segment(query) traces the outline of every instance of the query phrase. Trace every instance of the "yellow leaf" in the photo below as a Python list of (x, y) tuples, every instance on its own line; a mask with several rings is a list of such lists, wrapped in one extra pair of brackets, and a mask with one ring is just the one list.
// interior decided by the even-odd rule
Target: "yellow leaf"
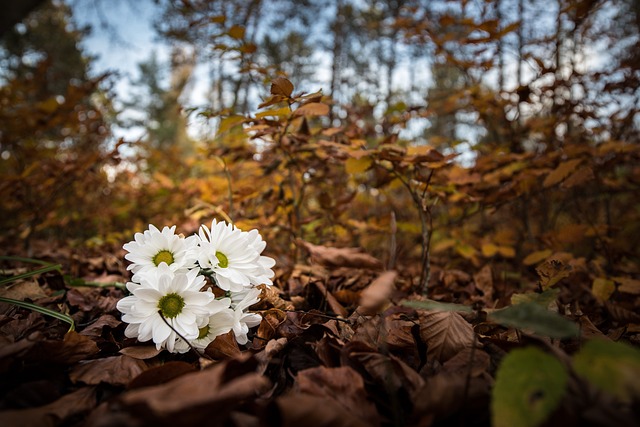
[(371, 158), (367, 157), (360, 158), (348, 158), (345, 164), (345, 168), (347, 173), (351, 174), (355, 174), (365, 172), (371, 166), (372, 162)]
[(555, 259), (551, 259), (537, 267), (536, 270), (540, 278), (539, 284), (543, 290), (550, 288), (556, 284), (561, 280), (571, 275), (573, 268), (569, 265), (565, 265), (561, 260)]
[(471, 245), (465, 244), (457, 244), (455, 248), (458, 253), (465, 258), (470, 259), (471, 259), (475, 256), (476, 252), (475, 247), (474, 249)]
[(498, 252), (499, 250), (498, 246), (495, 245), (491, 243), (486, 243), (482, 245), (481, 249), (483, 256), (488, 258), (491, 257), (495, 256)]
[(326, 104), (316, 102), (312, 102), (301, 106), (295, 111), (295, 115), (314, 116), (321, 116), (329, 114), (329, 106)]
[(511, 258), (515, 257), (515, 250), (513, 247), (505, 246), (498, 246), (498, 251), (503, 257), (507, 258)]
[(222, 134), (239, 124), (240, 124), (246, 119), (242, 116), (234, 115), (225, 118), (221, 120), (218, 129), (218, 134)]
[(59, 105), (55, 97), (52, 97), (45, 100), (37, 103), (37, 109), (45, 113), (50, 114), (54, 112), (58, 109)]
[(603, 278), (597, 278), (593, 280), (592, 289), (592, 293), (599, 301), (604, 302), (608, 300), (615, 290), (615, 283), (611, 280)]
[(428, 145), (421, 145), (419, 146), (411, 146), (407, 147), (407, 154), (410, 155), (426, 155), (434, 151), (434, 148)]
[(547, 249), (548, 250), (543, 250), (534, 252), (525, 257), (523, 261), (523, 264), (528, 266), (531, 265), (537, 264), (552, 255), (553, 252), (551, 250)]
[(288, 116), (291, 112), (289, 107), (281, 107), (283, 108), (266, 110), (258, 113), (256, 113), (256, 118), (261, 118), (270, 116), (275, 117), (281, 117)]
[(561, 163), (552, 171), (547, 176), (542, 184), (546, 188), (557, 184), (564, 180), (570, 173), (574, 172), (576, 168), (582, 161), (582, 159), (574, 159)]

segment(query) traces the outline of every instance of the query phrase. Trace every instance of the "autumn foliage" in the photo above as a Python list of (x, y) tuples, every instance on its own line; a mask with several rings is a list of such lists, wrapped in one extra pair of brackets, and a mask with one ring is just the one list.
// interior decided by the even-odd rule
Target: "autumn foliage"
[[(458, 83), (431, 88), (426, 102), (414, 103), (398, 95), (341, 98), (337, 79), (331, 90), (295, 85), (296, 76), (260, 63), (259, 48), (248, 23), (209, 8), (209, 2), (185, 1), (174, 12), (183, 26), (164, 28), (165, 35), (184, 42), (204, 28), (215, 28), (209, 48), (236, 65), (238, 87), (258, 81), (261, 96), (257, 106), (244, 111), (240, 102), (218, 108), (166, 109), (167, 123), (184, 125), (185, 117), (214, 123), (215, 130), (201, 141), (159, 125), (138, 141), (110, 139), (109, 124), (115, 117), (109, 76), (52, 75), (54, 58), (38, 60), (27, 73), (16, 72), (0, 81), (0, 186), (3, 257), (0, 297), (30, 302), (69, 316), (75, 326), (8, 303), (0, 303), (0, 425), (337, 425), (636, 425), (639, 416), (640, 332), (640, 145), (638, 141), (638, 44), (619, 54), (610, 68), (595, 71), (578, 65), (579, 49), (598, 35), (600, 5), (626, 10), (627, 2), (558, 1), (557, 33), (525, 39), (522, 20), (509, 20), (486, 1), (478, 12), (460, 1), (460, 11), (444, 9), (428, 16), (419, 2), (400, 2), (395, 15), (366, 27), (405, 46), (431, 50), (437, 70)], [(174, 225), (187, 236), (212, 218), (232, 222), (242, 230), (258, 229), (267, 244), (266, 253), (277, 261), (275, 283), (252, 309), (264, 318), (243, 347), (228, 335), (218, 337), (203, 353), (170, 354), (125, 337), (116, 302), (126, 295), (123, 284), (130, 279), (121, 246), (149, 224)], [(531, 77), (520, 70), (510, 86), (504, 52), (516, 46), (519, 66), (530, 64)], [(61, 270), (19, 280), (34, 266), (18, 256), (62, 264)], [(474, 144), (463, 145), (451, 127), (462, 126), (457, 116), (479, 127)], [(421, 120), (430, 122), (432, 134), (410, 132)], [(481, 77), (490, 72), (497, 76), (493, 86)], [(613, 45), (622, 35), (607, 33)]]

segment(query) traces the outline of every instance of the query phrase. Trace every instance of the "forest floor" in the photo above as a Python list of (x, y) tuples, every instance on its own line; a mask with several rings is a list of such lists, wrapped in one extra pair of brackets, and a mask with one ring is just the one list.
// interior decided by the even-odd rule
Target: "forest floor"
[[(7, 283), (0, 291), (1, 297), (25, 300), (72, 317), (76, 328), (71, 332), (67, 323), (15, 305), (0, 303), (0, 426), (83, 426), (204, 425), (245, 426), (507, 425), (520, 418), (525, 425), (638, 425), (640, 419), (637, 377), (639, 362), (632, 351), (628, 359), (594, 358), (619, 389), (602, 390), (597, 380), (586, 381), (580, 367), (589, 357), (575, 356), (586, 341), (640, 344), (639, 281), (626, 280), (603, 299), (579, 263), (566, 263), (561, 259), (542, 261), (521, 276), (504, 274), (491, 263), (470, 271), (441, 268), (445, 260), (433, 260), (426, 297), (417, 294), (417, 267), (405, 266), (386, 272), (379, 261), (363, 252), (309, 245), (307, 261), (288, 269), (276, 268), (275, 286), (263, 291), (263, 300), (252, 308), (262, 314), (263, 322), (251, 331), (249, 344), (240, 347), (230, 335), (219, 336), (203, 353), (172, 354), (124, 336), (125, 327), (115, 304), (126, 295), (122, 286), (130, 277), (121, 249), (106, 253), (48, 247), (45, 241), (34, 248), (35, 258), (62, 265), (61, 270)], [(538, 311), (495, 314), (502, 308), (517, 302), (544, 306), (557, 317), (540, 317)], [(8, 278), (35, 269), (31, 264), (3, 260), (1, 276)], [(540, 368), (535, 361), (540, 354), (553, 360), (541, 360), (544, 379), (526, 376)], [(527, 398), (510, 402), (510, 387)], [(514, 361), (500, 374), (502, 362), (511, 353)]]

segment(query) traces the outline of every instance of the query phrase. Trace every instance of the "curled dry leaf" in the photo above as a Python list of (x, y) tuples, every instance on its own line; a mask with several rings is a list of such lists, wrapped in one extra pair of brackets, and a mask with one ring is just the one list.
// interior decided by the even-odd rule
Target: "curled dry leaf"
[(267, 425), (275, 427), (296, 427), (308, 425), (312, 419), (312, 425), (316, 427), (366, 427), (370, 425), (345, 409), (333, 399), (325, 397), (321, 397), (304, 394), (298, 395), (290, 394), (279, 398), (269, 408), (272, 415), (268, 417), (267, 422), (272, 421)]
[(366, 421), (367, 425), (374, 426), (379, 424), (376, 408), (367, 398), (362, 377), (350, 367), (344, 367), (330, 368), (322, 366), (314, 367), (299, 372), (296, 378), (296, 389), (300, 393), (329, 399), (341, 406), (347, 411), (361, 420)]
[(128, 385), (128, 389), (133, 389), (154, 386), (166, 383), (184, 374), (195, 371), (196, 369), (193, 364), (180, 361), (170, 361), (161, 365), (150, 368), (146, 370), (132, 380)]
[(70, 380), (74, 383), (81, 382), (90, 385), (97, 385), (101, 383), (124, 386), (148, 368), (145, 362), (125, 355), (120, 355), (81, 362), (73, 367), (69, 374)]
[(0, 412), (0, 425), (5, 426), (49, 426), (53, 427), (73, 416), (89, 411), (95, 407), (96, 403), (96, 393), (94, 387), (83, 387), (49, 404), (40, 407), (27, 409), (13, 410)]
[(218, 336), (209, 344), (205, 350), (205, 353), (209, 356), (215, 359), (226, 359), (233, 358), (241, 354), (241, 352), (234, 334), (232, 330), (228, 333)]
[(370, 255), (362, 252), (360, 248), (337, 248), (315, 245), (298, 239), (297, 243), (305, 248), (309, 253), (312, 262), (327, 267), (351, 267), (356, 268), (379, 269), (382, 267), (382, 263), (378, 260)]
[(293, 310), (294, 308), (293, 304), (289, 301), (282, 299), (280, 295), (281, 291), (277, 287), (273, 286), (269, 287), (262, 285), (259, 288), (261, 289), (260, 302), (255, 305), (253, 309), (257, 308), (261, 309), (267, 307), (273, 307), (277, 309), (284, 310)]
[(474, 340), (474, 332), (472, 327), (459, 313), (450, 311), (446, 312), (430, 311), (425, 311), (419, 310), (420, 326), (420, 337), (428, 344), (428, 357), (433, 358), (441, 362), (445, 362), (452, 357), (465, 348), (473, 346)]
[(150, 359), (156, 356), (162, 352), (162, 350), (158, 350), (155, 345), (146, 345), (144, 346), (134, 346), (122, 348), (119, 352), (120, 353), (136, 359), (145, 360)]
[[(386, 271), (378, 277), (366, 288), (361, 292), (360, 301), (360, 307), (363, 309), (362, 314), (373, 313), (377, 312), (389, 303), (389, 298), (395, 288), (394, 283), (398, 273), (394, 271)], [(357, 312), (362, 312), (359, 308)]]
[(70, 365), (82, 360), (86, 359), (98, 353), (99, 349), (96, 343), (88, 337), (79, 334), (74, 331), (71, 331), (65, 334), (63, 341), (49, 340), (40, 341), (35, 345), (26, 357), (32, 360), (45, 360), (51, 363), (58, 363), (66, 365)]
[(101, 336), (103, 331), (104, 327), (114, 328), (123, 323), (119, 320), (118, 320), (113, 316), (108, 314), (104, 314), (95, 321), (81, 331), (80, 330), (80, 334), (91, 337), (97, 337)]
[[(256, 360), (248, 355), (214, 364), (204, 370), (183, 375), (165, 384), (126, 392), (119, 397), (120, 410), (144, 421), (147, 425), (159, 423), (165, 425), (192, 425), (207, 424), (214, 419), (222, 425), (225, 417), (245, 400), (267, 390), (269, 386), (269, 380), (255, 372)], [(119, 416), (114, 409), (112, 416)]]
[(361, 342), (353, 341), (344, 346), (342, 353), (343, 363), (355, 364), (355, 366), (360, 366), (379, 384), (389, 393), (395, 394), (402, 391), (412, 396), (424, 386), (424, 381), (420, 375), (413, 369), (399, 358), (393, 355), (388, 356), (380, 353), (375, 349)]

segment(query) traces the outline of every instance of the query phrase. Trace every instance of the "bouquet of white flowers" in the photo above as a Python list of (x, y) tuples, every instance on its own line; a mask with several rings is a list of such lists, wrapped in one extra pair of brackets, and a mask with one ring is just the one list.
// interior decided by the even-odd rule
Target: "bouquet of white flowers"
[[(232, 225), (213, 220), (210, 230), (205, 224), (201, 226), (198, 234), (186, 238), (175, 234), (176, 227), (164, 227), (161, 231), (152, 225), (143, 233), (136, 233), (133, 240), (122, 247), (128, 252), (124, 257), (131, 262), (128, 268), (134, 274), (126, 286), (131, 294), (118, 302), (117, 309), (123, 313), (122, 320), (128, 324), (124, 335), (143, 341), (152, 340), (158, 349), (165, 348), (169, 351), (183, 353), (191, 347), (202, 350), (218, 336), (233, 331), (238, 343), (247, 344), (249, 328), (259, 324), (262, 316), (247, 311), (249, 307), (259, 301), (260, 290), (255, 287), (261, 285), (272, 286), (274, 259), (260, 255), (266, 246), (257, 230), (244, 232)], [(205, 287), (206, 277), (210, 277), (215, 285), (224, 291), (224, 297), (217, 299), (210, 287)]]

